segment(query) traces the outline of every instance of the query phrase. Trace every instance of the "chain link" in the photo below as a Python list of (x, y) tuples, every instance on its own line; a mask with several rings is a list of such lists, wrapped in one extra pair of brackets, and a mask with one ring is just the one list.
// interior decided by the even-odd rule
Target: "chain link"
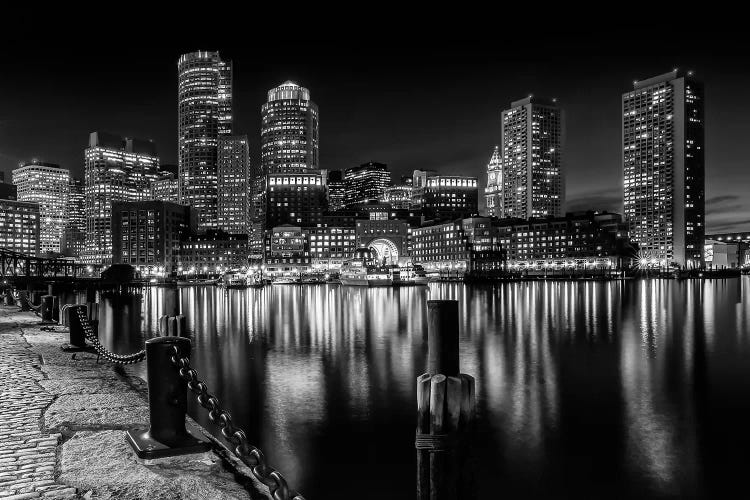
[(113, 353), (100, 343), (95, 331), (89, 321), (83, 307), (78, 307), (77, 310), (78, 317), (86, 338), (94, 347), (98, 355), (116, 364), (126, 365), (138, 363), (144, 360), (146, 356), (145, 348), (135, 353), (126, 355), (121, 355)]
[(264, 456), (260, 449), (248, 443), (245, 431), (233, 424), (230, 414), (221, 405), (218, 399), (209, 392), (205, 383), (199, 379), (196, 370), (190, 367), (190, 357), (183, 357), (178, 346), (173, 346), (174, 353), (171, 357), (172, 365), (179, 370), (180, 377), (187, 382), (188, 387), (197, 397), (198, 403), (204, 408), (208, 410), (209, 419), (220, 428), (222, 434), (234, 447), (233, 451), (245, 465), (249, 467), (257, 479), (268, 487), (274, 500), (304, 500), (303, 496), (290, 488), (282, 475), (267, 464)]

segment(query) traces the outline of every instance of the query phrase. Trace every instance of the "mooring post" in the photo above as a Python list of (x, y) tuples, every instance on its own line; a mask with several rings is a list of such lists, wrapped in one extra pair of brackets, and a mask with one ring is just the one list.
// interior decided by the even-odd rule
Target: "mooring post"
[(179, 316), (181, 309), (179, 288), (175, 286), (176, 287), (168, 287), (164, 289), (163, 304), (163, 314), (169, 316)]
[(78, 304), (80, 305), (68, 305), (65, 309), (66, 314), (68, 315), (69, 333), (69, 343), (60, 347), (65, 351), (70, 352), (89, 351), (94, 352), (92, 347), (89, 347), (86, 343), (85, 334), (80, 320), (79, 311), (86, 312), (86, 305)]
[(170, 336), (187, 337), (186, 317), (184, 315), (172, 316), (163, 315), (159, 319), (159, 331), (161, 336)]
[(170, 362), (176, 345), (182, 356), (189, 356), (191, 343), (189, 339), (178, 337), (158, 337), (146, 341), (146, 357), (150, 426), (149, 430), (137, 429), (127, 431), (127, 439), (139, 458), (149, 459), (207, 451), (210, 447), (209, 441), (192, 426), (186, 427), (187, 397), (187, 382), (180, 377), (179, 370)]
[(53, 322), (53, 315), (54, 297), (51, 295), (45, 295), (41, 297), (41, 308), (40, 312), (42, 321), (46, 323), (50, 323)]
[(473, 481), (465, 468), (466, 452), (475, 413), (475, 383), (473, 377), (459, 372), (458, 302), (454, 301), (434, 300), (428, 302), (428, 372), (417, 378), (417, 426), (415, 443), (417, 451), (417, 500), (453, 500), (473, 498)]

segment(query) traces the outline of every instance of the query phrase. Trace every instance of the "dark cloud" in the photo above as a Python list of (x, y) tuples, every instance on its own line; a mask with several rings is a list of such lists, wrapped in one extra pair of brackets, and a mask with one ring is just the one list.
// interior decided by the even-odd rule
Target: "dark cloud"
[(593, 209), (598, 210), (606, 210), (618, 213), (622, 211), (622, 198), (623, 194), (621, 188), (611, 188), (609, 189), (580, 193), (569, 197), (566, 204), (566, 211), (572, 211), (589, 210)]
[(740, 199), (740, 197), (736, 195), (722, 195), (718, 196), (712, 197), (706, 200), (706, 205), (720, 204), (729, 201), (734, 201)]

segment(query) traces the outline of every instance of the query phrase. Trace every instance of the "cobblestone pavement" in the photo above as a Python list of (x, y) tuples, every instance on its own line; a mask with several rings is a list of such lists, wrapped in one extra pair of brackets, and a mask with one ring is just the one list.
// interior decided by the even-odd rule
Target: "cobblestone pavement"
[(165, 500), (199, 500), (210, 498), (247, 500), (268, 498), (267, 488), (249, 477), (249, 471), (242, 472), (242, 464), (230, 457), (223, 460), (217, 453), (211, 452), (143, 462), (138, 459), (124, 439), (124, 430), (148, 425), (148, 407), (145, 397), (145, 383), (128, 370), (116, 372), (111, 364), (99, 361), (94, 353), (65, 353), (59, 347), (69, 340), (67, 330), (55, 325), (54, 331), (42, 331), (39, 318), (30, 312), (20, 312), (15, 306), (0, 306), (0, 500), (17, 500), (37, 498), (101, 500), (111, 499), (124, 500), (154, 499)]
[(6, 310), (18, 309), (2, 306), (0, 313), (0, 499), (5, 500), (16, 500), (38, 498), (70, 499), (77, 498), (76, 489), (56, 482), (55, 477), (57, 446), (61, 438), (60, 433), (49, 433), (42, 430), (42, 413), (55, 399), (40, 383), (45, 377), (40, 369), (39, 356), (30, 350), (17, 322), (6, 314)]

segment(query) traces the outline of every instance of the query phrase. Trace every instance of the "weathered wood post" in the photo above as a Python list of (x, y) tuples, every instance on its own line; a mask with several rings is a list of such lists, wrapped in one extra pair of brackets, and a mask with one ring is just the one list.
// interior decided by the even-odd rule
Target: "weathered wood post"
[(473, 377), (459, 372), (458, 301), (430, 300), (428, 304), (428, 371), (417, 378), (417, 424), (415, 445), (417, 450), (417, 500), (454, 500), (471, 498), (472, 481), (463, 469), (466, 459), (466, 451), (475, 415), (475, 382)]

